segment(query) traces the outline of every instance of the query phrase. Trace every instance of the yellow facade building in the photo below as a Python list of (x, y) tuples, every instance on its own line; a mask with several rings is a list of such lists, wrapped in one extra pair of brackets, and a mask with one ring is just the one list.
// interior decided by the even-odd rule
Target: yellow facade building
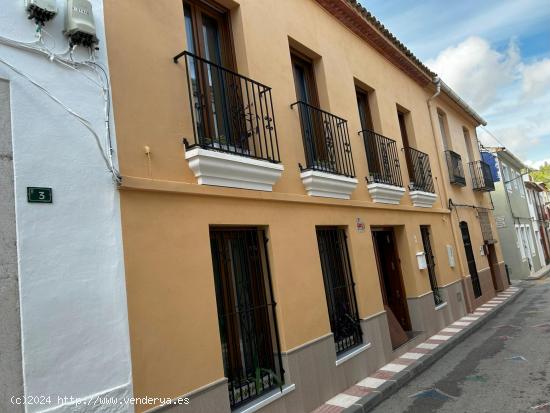
[(189, 410), (166, 406), (165, 411), (227, 412), (255, 407), (262, 412), (307, 412), (495, 295), (495, 291), (507, 287), (500, 250), (491, 233), (495, 233), (490, 198), (491, 182), (477, 146), (476, 127), (485, 122), (374, 19), (352, 0), (140, 0), (105, 2), (105, 20), (122, 184), (120, 188), (134, 391), (135, 397), (190, 397)]

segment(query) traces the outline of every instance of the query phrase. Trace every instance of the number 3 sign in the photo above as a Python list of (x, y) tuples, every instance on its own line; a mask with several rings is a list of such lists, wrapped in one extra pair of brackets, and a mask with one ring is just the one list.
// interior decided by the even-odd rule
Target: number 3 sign
[(52, 194), (52, 188), (31, 187), (27, 187), (27, 199), (29, 203), (52, 203), (53, 199)]

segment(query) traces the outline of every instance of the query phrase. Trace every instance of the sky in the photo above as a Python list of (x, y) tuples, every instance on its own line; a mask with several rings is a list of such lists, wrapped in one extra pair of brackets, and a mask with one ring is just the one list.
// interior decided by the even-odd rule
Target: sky
[(437, 74), (488, 122), (487, 128), (478, 128), (478, 135), (482, 143), (489, 146), (505, 146), (530, 166), (536, 168), (546, 161), (550, 163), (550, 0), (360, 0), (363, 6), (372, 13), (420, 59)]

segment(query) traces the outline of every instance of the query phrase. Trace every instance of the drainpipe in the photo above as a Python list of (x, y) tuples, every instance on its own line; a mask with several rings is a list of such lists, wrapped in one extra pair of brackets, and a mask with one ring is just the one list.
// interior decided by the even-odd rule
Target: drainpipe
[[(436, 87), (436, 92), (427, 100), (427, 104), (429, 113), (432, 132), (438, 153), (437, 157), (439, 168), (444, 176), (444, 172), (443, 164), (441, 159), (445, 149), (441, 147), (441, 140), (437, 138), (435, 122), (433, 115), (432, 101), (441, 94), (441, 79), (437, 76), (432, 80)], [(452, 210), (449, 216), (451, 230), (454, 241), (457, 248), (456, 254), (461, 277), (464, 281), (465, 278), (463, 274), (465, 274), (463, 261), (462, 261), (460, 253), (458, 250), (460, 244), (452, 220)], [(468, 294), (464, 294), (464, 298), (467, 311), (472, 313), (473, 306)], [(447, 192), (446, 183), (442, 184), (442, 190), (445, 200), (450, 199)], [(445, 205), (444, 208), (450, 208), (450, 205)], [(442, 206), (444, 205), (441, 199)]]
[[(436, 135), (436, 131), (434, 121), (432, 114), (432, 102), (441, 92), (441, 79), (437, 76), (432, 80), (436, 86), (436, 90), (435, 94), (430, 97), (427, 102), (429, 112), (432, 131), (436, 145), (438, 151), (440, 150), (438, 143), (439, 139), (437, 139)], [(442, 185), (443, 198), (440, 200), (442, 208), (446, 208), (447, 206), (443, 201), (444, 198), (446, 201), (448, 198), (447, 190), (445, 185)], [(437, 156), (439, 166), (441, 171), (443, 171), (440, 157), (438, 153), (438, 158)]]

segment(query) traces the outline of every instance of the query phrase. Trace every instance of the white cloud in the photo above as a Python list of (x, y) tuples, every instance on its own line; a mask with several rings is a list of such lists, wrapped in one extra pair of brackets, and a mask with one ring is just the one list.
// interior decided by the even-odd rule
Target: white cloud
[(528, 160), (524, 162), (527, 166), (532, 167), (530, 168), (538, 169), (546, 163), (550, 164), (550, 158), (541, 160), (537, 161), (534, 161)]
[(550, 118), (545, 109), (550, 107), (550, 58), (540, 59), (528, 64), (522, 63), (520, 50), (513, 38), (509, 43), (508, 49), (503, 52), (497, 50), (485, 39), (478, 37), (470, 37), (457, 45), (445, 49), (434, 59), (426, 63), (452, 88), (483, 116), (487, 119), (489, 129), (498, 141), (482, 128), (478, 134), (482, 143), (489, 146), (505, 146), (521, 158), (529, 158), (539, 162), (541, 158), (548, 158), (550, 154)]
[(548, 92), (548, 88), (550, 88), (550, 58), (548, 58), (538, 61), (530, 65), (524, 66), (522, 70), (523, 80), (523, 98), (535, 98), (543, 95)]
[[(548, 110), (550, 106), (550, 55), (544, 42), (548, 37), (548, 22), (550, 18), (549, 0), (531, 0), (511, 1), (493, 0), (454, 2), (435, 0), (414, 1), (410, 0), (359, 0), (371, 11), (415, 53), (432, 68), (462, 97), (488, 121), (488, 128), (494, 135), (520, 158), (537, 160), (550, 158), (550, 118)], [(501, 145), (480, 127), (478, 134), (482, 141), (492, 146)], [(515, 35), (520, 45), (525, 45), (526, 58), (523, 62), (519, 48), (513, 40)], [(508, 42), (508, 51), (501, 48)]]
[(501, 89), (515, 80), (520, 62), (519, 49), (512, 40), (506, 53), (500, 53), (492, 48), (488, 41), (479, 37), (471, 37), (456, 46), (448, 48), (441, 52), (435, 60), (428, 61), (427, 65), (438, 74), (469, 103), (478, 110), (484, 110), (493, 104), (497, 95)]
[(461, 43), (467, 35), (481, 37), (501, 44), (509, 39), (511, 34), (515, 33), (525, 38), (538, 33), (548, 26), (550, 15), (550, 8), (547, 0), (531, 0), (511, 1), (493, 0), (453, 2), (437, 0), (414, 1), (410, 0), (360, 0), (365, 7), (371, 11), (416, 54), (423, 60), (431, 58), (449, 45)]
[(517, 126), (502, 127), (496, 129), (490, 128), (492, 134), (497, 137), (498, 141), (493, 138), (489, 133), (482, 129), (478, 132), (478, 137), (483, 145), (490, 146), (504, 146), (520, 158), (524, 158), (526, 155), (525, 147), (537, 145), (541, 143), (540, 138), (534, 134), (531, 128), (525, 125), (519, 125)]

